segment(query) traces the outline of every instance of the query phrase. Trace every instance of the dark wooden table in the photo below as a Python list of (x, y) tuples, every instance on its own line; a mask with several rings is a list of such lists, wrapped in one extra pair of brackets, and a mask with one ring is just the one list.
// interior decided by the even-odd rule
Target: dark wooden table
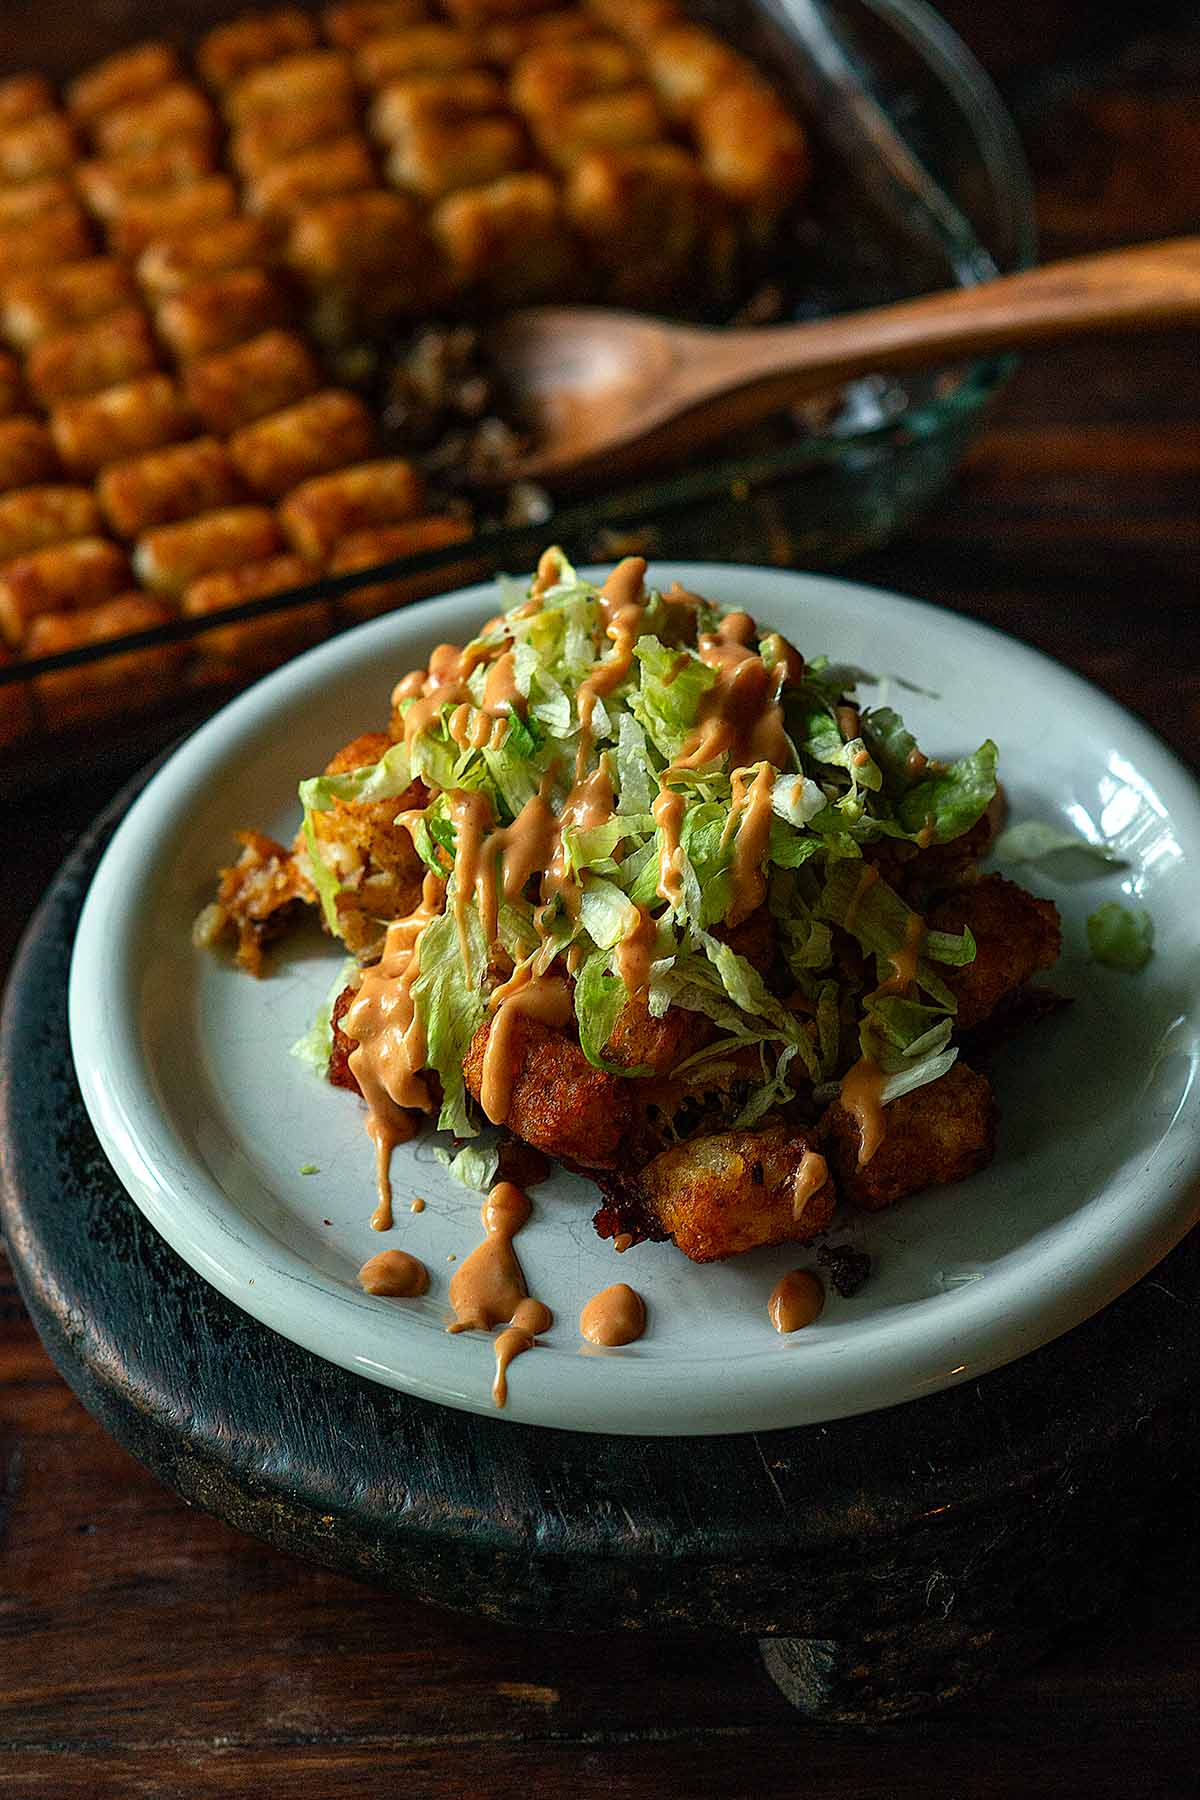
[[(261, 1795), (333, 1800), (347, 1794), (621, 1796), (797, 1794), (899, 1800), (912, 1796), (1192, 1796), (1200, 1792), (1200, 1577), (1194, 1495), (1175, 1499), (1146, 1548), (1142, 1583), (1117, 1616), (1062, 1648), (1034, 1673), (998, 1686), (968, 1708), (889, 1728), (882, 1740), (828, 1738), (801, 1724), (763, 1674), (753, 1644), (521, 1633), (407, 1604), (280, 1557), (180, 1504), (102, 1433), (51, 1369), (0, 1260), (0, 1794), (51, 1799)], [(1023, 369), (956, 487), (908, 540), (850, 570), (1010, 629), (1090, 677), (1151, 723), (1193, 766), (1200, 762), (1200, 361), (1195, 334), (1177, 333), (1124, 346), (1093, 345), (1048, 353)], [(1017, 10), (999, 0), (955, 0), (942, 8), (994, 72), (1014, 109), (1036, 170), (1046, 255), (1200, 228), (1200, 26), (1191, 0), (1108, 11), (1083, 0), (1040, 0)], [(113, 786), (109, 772), (0, 815), (5, 849), (0, 968), (55, 866)]]

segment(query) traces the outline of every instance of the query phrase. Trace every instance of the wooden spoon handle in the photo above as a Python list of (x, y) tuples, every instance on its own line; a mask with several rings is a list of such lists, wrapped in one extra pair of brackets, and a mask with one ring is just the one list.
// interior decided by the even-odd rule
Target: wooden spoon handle
[(874, 370), (903, 368), (1092, 332), (1135, 330), (1200, 319), (1200, 236), (1143, 245), (1051, 264), (983, 284), (804, 325), (730, 334), (688, 333), (683, 355), (698, 398), (745, 382), (780, 387), (780, 397), (797, 396)]

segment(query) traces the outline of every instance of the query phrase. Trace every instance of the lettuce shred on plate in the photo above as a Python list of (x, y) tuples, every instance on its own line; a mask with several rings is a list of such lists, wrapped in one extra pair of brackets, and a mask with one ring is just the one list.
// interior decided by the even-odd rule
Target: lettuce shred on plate
[(1058, 958), (1058, 912), (999, 875), (977, 873), (997, 823), (996, 746), (989, 741), (948, 764), (925, 757), (896, 711), (855, 699), (862, 674), (678, 588), (647, 589), (642, 559), (626, 558), (598, 588), (549, 550), (531, 587), (505, 594), (506, 609), (463, 649), (445, 645), (396, 685), (390, 714), (300, 785), (304, 820), (292, 850), (250, 830), (197, 929), (204, 942), (236, 936), (240, 962), (258, 973), (265, 943), (306, 905), (357, 960), (301, 1053), (365, 1097), (385, 1188), (388, 1151), (425, 1121), (467, 1143), (459, 1178), (487, 1181), (514, 1138), (595, 1179), (603, 1194), (596, 1229), (620, 1245), (670, 1237), (694, 1261), (711, 1261), (763, 1244), (810, 1240), (828, 1227), (838, 1201), (876, 1211), (923, 1187), (960, 1180), (991, 1159), (997, 1123), (989, 1082), (970, 1065), (1022, 1005), (1028, 980)]

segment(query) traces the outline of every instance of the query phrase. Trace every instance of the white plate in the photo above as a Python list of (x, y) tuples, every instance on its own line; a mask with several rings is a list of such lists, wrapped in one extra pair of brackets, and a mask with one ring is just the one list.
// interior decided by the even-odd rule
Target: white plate
[[(833, 1235), (869, 1249), (875, 1270), (858, 1297), (831, 1297), (818, 1324), (787, 1338), (771, 1329), (765, 1303), (777, 1275), (813, 1255), (788, 1246), (697, 1269), (669, 1245), (641, 1245), (621, 1259), (592, 1232), (596, 1189), (565, 1174), (534, 1190), (534, 1217), (517, 1242), (530, 1287), (556, 1314), (552, 1331), (511, 1369), (506, 1419), (598, 1431), (692, 1435), (800, 1425), (894, 1404), (981, 1374), (1045, 1343), (1108, 1303), (1166, 1253), (1198, 1218), (1200, 1009), (1200, 797), (1194, 783), (1149, 731), (1088, 685), (1019, 644), (956, 616), (853, 583), (725, 565), (672, 565), (651, 571), (781, 627), (804, 651), (895, 673), (943, 697), (893, 690), (892, 697), (929, 751), (957, 754), (993, 734), (1015, 814), (1073, 824), (1115, 842), (1129, 866), (1075, 886), (1025, 874), (1064, 911), (1066, 950), (1054, 980), (1076, 1003), (1009, 1049), (996, 1077), (1003, 1118), (998, 1157), (985, 1173), (873, 1217), (855, 1216)], [(323, 999), (341, 959), (315, 931), (287, 942), (260, 983), (191, 948), (189, 929), (239, 826), (253, 825), (289, 840), (299, 819), (294, 787), (350, 737), (384, 722), (392, 682), (444, 639), (462, 642), (495, 607), (494, 589), (480, 586), (365, 626), (312, 651), (236, 700), (176, 753), (132, 808), (101, 863), (83, 913), (71, 971), (70, 1030), (83, 1096), (105, 1151), (134, 1200), (185, 1260), (242, 1308), (295, 1342), (365, 1377), (457, 1407), (490, 1413), (491, 1340), (443, 1331), (452, 1266), (479, 1242), (478, 1197), (452, 1185), (421, 1140), (394, 1156), (397, 1228), (385, 1239), (371, 1232), (372, 1157), (357, 1099), (320, 1082), (287, 1052)], [(1083, 919), (1102, 900), (1126, 893), (1153, 912), (1156, 955), (1139, 976), (1088, 964)], [(649, 1330), (636, 1346), (589, 1352), (576, 1331), (579, 1311), (592, 1292), (624, 1278), (648, 1300)], [(361, 1262), (387, 1244), (410, 1248), (431, 1270), (429, 1296), (407, 1303), (365, 1296), (355, 1284)]]

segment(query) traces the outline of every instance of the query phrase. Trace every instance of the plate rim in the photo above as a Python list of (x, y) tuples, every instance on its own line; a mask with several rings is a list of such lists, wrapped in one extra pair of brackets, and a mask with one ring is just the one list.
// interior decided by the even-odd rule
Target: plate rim
[[(327, 1333), (302, 1314), (300, 1322), (271, 1288), (248, 1290), (245, 1258), (226, 1240), (215, 1250), (212, 1235), (231, 1236), (211, 1206), (199, 1215), (173, 1204), (160, 1171), (147, 1166), (128, 1105), (98, 1078), (96, 1008), (88, 991), (101, 949), (124, 969), (109, 937), (115, 869), (156, 815), (168, 813), (176, 787), (201, 780), (206, 766), (228, 760), (231, 742), (250, 729), (267, 727), (278, 702), (294, 705), (307, 686), (363, 669), (374, 646), (435, 635), (440, 617), (458, 616), (470, 606), (495, 610), (495, 583), (483, 582), (363, 624), (309, 651), (232, 701), (173, 752), (128, 810), (97, 869), (86, 898), (71, 958), (69, 1001), (71, 1048), (84, 1102), (108, 1159), (137, 1206), (188, 1264), (242, 1309), (293, 1341), (354, 1373), (427, 1399), (491, 1415), (490, 1380), (473, 1393), (469, 1357), (458, 1391), (389, 1369), (331, 1349)], [(1136, 1234), (1137, 1260), (1128, 1246), (1120, 1273), (1105, 1261), (1056, 1308), (1054, 1329), (1029, 1325), (1014, 1338), (1010, 1324), (1003, 1351), (993, 1345), (947, 1374), (901, 1381), (893, 1368), (883, 1392), (783, 1419), (777, 1404), (727, 1421), (656, 1423), (639, 1410), (630, 1423), (566, 1421), (527, 1392), (524, 1405), (514, 1385), (505, 1419), (552, 1428), (625, 1435), (708, 1436), (820, 1423), (886, 1407), (977, 1377), (1047, 1343), (1101, 1309), (1153, 1267), (1186, 1233), (1192, 1221), (1158, 1219), (1154, 1228)], [(1066, 682), (1141, 740), (1134, 752), (1157, 766), (1148, 771), (1157, 787), (1179, 785), (1200, 827), (1200, 788), (1190, 770), (1147, 724), (1077, 672), (991, 624), (879, 587), (838, 577), (740, 564), (667, 560), (651, 569), (697, 587), (732, 584), (745, 577), (777, 587), (785, 604), (836, 593), (954, 627), (979, 642), (989, 642)], [(1191, 1152), (1176, 1168), (1174, 1184), (1159, 1175), (1156, 1190), (1160, 1206), (1167, 1191), (1180, 1195), (1200, 1176), (1200, 1135), (1193, 1128)], [(971, 1312), (967, 1297), (943, 1296), (943, 1337), (957, 1312)], [(638, 1369), (663, 1374), (664, 1364), (626, 1360), (633, 1389), (645, 1385)], [(336, 1306), (365, 1307), (367, 1298), (339, 1291), (324, 1296)], [(125, 1031), (123, 1065), (131, 1063), (129, 1031)], [(252, 1245), (233, 1236), (233, 1241), (254, 1261)], [(490, 1369), (491, 1341), (479, 1341)], [(201, 1186), (215, 1187), (204, 1171)]]

